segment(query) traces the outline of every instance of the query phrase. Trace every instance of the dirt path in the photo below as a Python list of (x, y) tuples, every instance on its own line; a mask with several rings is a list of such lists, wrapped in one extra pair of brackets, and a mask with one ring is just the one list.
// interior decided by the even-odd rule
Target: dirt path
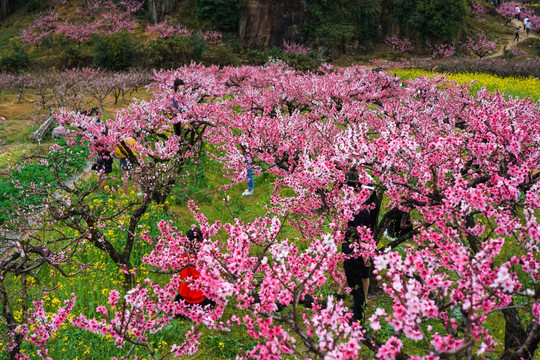
[[(502, 56), (504, 51), (505, 45), (507, 50), (509, 50), (516, 47), (518, 43), (513, 41), (514, 37), (513, 31), (512, 34), (506, 37), (506, 42), (502, 44), (498, 51), (484, 58), (492, 58)], [(512, 19), (510, 23), (514, 31), (518, 26), (521, 27), (520, 36), (520, 41), (527, 40), (526, 33), (523, 29), (523, 22), (516, 19)], [(536, 35), (531, 31), (529, 34), (529, 38), (540, 38), (540, 37)]]

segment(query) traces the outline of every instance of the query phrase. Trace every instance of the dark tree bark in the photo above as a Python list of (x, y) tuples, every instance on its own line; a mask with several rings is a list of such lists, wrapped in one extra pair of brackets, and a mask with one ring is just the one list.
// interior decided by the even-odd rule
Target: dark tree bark
[(179, 0), (147, 0), (147, 7), (150, 15), (154, 23), (155, 24), (163, 20), (165, 16), (173, 11), (177, 3), (179, 3)]
[(242, 11), (239, 18), (239, 36), (245, 46), (252, 48), (261, 49), (270, 46), (281, 46), (283, 41), (292, 42), (290, 41), (299, 42), (300, 36), (298, 27), (304, 23), (306, 15), (306, 6), (305, 1), (299, 0), (292, 0), (288, 1), (282, 0), (247, 0), (245, 8)]

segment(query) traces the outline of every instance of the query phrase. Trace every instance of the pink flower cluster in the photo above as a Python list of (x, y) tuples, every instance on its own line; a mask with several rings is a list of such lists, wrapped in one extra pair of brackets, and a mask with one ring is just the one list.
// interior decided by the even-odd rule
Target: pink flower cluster
[(288, 42), (284, 41), (283, 44), (284, 52), (290, 52), (298, 54), (307, 54), (311, 52), (311, 49), (305, 45), (294, 42)]
[[(88, 42), (94, 34), (111, 34), (126, 31), (132, 32), (136, 26), (136, 22), (133, 18), (133, 14), (143, 6), (144, 1), (136, 0), (123, 0), (118, 4), (110, 0), (85, 1), (82, 8), (77, 8), (76, 12), (81, 18), (61, 23), (56, 12), (52, 11), (38, 16), (28, 28), (22, 30), (19, 38), (24, 42), (36, 45), (41, 45), (44, 37), (51, 34), (65, 35), (68, 39), (72, 39), (78, 42), (79, 46), (83, 43)], [(87, 21), (88, 17), (95, 20)]]
[(433, 53), (432, 57), (435, 58), (441, 58), (446, 59), (452, 57), (455, 53), (456, 47), (450, 44), (441, 44), (435, 47)]
[(406, 38), (401, 38), (396, 35), (394, 35), (386, 37), (385, 42), (390, 45), (391, 45), (394, 52), (394, 57), (392, 61), (399, 57), (408, 52), (410, 52), (413, 50), (413, 46), (410, 40)]
[(222, 34), (216, 31), (207, 31), (203, 33), (203, 37), (209, 44), (214, 45), (218, 45), (222, 43)]
[(482, 6), (475, 2), (471, 3), (471, 12), (475, 18), (481, 21), (485, 21), (485, 20), (482, 15), (486, 13), (486, 9)]
[[(34, 309), (29, 315), (28, 324), (21, 324), (16, 330), (17, 333), (23, 335), (26, 341), (30, 342), (37, 347), (37, 354), (42, 358), (50, 359), (48, 356), (48, 342), (52, 337), (60, 328), (65, 322), (72, 309), (75, 304), (75, 294), (71, 294), (71, 300), (64, 300), (64, 306), (58, 308), (57, 312), (51, 315), (47, 315), (44, 308), (44, 300), (34, 301)], [(22, 358), (25, 358), (24, 353)]]
[(497, 42), (488, 40), (486, 36), (482, 33), (478, 33), (475, 38), (469, 38), (465, 46), (470, 51), (471, 51), (481, 58), (494, 51), (497, 49)]
[(58, 14), (51, 10), (51, 11), (41, 14), (34, 18), (34, 22), (27, 28), (22, 30), (20, 36), (19, 34), (19, 39), (24, 42), (34, 45), (41, 45), (45, 37), (53, 33), (57, 30), (58, 24)]
[(155, 25), (147, 25), (146, 31), (160, 38), (167, 38), (179, 36), (187, 37), (191, 36), (191, 32), (180, 25), (170, 25), (165, 21), (162, 22)]

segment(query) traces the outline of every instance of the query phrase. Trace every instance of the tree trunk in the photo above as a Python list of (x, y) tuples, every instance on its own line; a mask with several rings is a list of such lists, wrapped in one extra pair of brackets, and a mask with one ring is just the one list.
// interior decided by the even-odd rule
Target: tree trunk
[(306, 12), (306, 5), (305, 1), (299, 0), (247, 0), (245, 8), (240, 14), (239, 19), (239, 36), (245, 46), (252, 48), (262, 49), (269, 46), (281, 46), (284, 41), (291, 42), (300, 42), (300, 36), (298, 27), (305, 22)]
[(4, 18), (10, 14), (13, 1), (11, 0), (0, 0), (0, 19), (3, 18)]
[(147, 4), (150, 15), (154, 23), (155, 24), (163, 20), (165, 16), (170, 13), (174, 10), (175, 6), (180, 0), (148, 0)]
[(51, 115), (39, 128), (39, 129), (32, 134), (29, 138), (30, 141), (34, 142), (38, 142), (42, 140), (45, 135), (46, 134), (52, 130), (57, 122), (55, 117)]
[(514, 350), (519, 348), (523, 344), (526, 342), (527, 336), (520, 319), (517, 309), (513, 308), (507, 308), (502, 311), (506, 322), (505, 327), (505, 353), (502, 355), (501, 359), (507, 360), (520, 359), (520, 358)]

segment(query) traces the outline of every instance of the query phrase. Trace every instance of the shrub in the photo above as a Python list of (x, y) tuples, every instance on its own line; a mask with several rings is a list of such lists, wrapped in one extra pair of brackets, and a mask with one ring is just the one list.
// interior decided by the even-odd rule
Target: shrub
[(96, 38), (94, 49), (95, 53), (94, 62), (94, 66), (115, 71), (121, 71), (126, 70), (134, 65), (137, 57), (138, 49), (138, 43), (127, 33), (120, 33)]
[(208, 47), (208, 43), (206, 42), (202, 36), (196, 35), (194, 35), (189, 38), (189, 40), (193, 48), (193, 60), (196, 62), (201, 62), (203, 59), (203, 54), (207, 48)]
[(315, 54), (311, 52), (306, 54), (301, 54), (293, 52), (285, 52), (281, 49), (276, 47), (269, 48), (262, 51), (250, 50), (246, 53), (246, 57), (249, 64), (258, 65), (262, 65), (275, 60), (282, 61), (295, 69), (303, 71), (315, 70), (321, 65), (321, 59)]
[(203, 54), (203, 64), (207, 66), (211, 65), (228, 66), (230, 65), (235, 66), (240, 64), (241, 60), (233, 51), (230, 47), (226, 46), (210, 46)]
[(303, 71), (316, 70), (320, 66), (321, 62), (318, 58), (313, 55), (307, 54), (301, 54), (290, 52), (286, 52), (288, 53), (284, 53), (283, 59), (287, 64), (295, 69)]
[(178, 67), (190, 63), (194, 57), (194, 49), (192, 41), (184, 37), (173, 37), (175, 38), (157, 39), (149, 42), (145, 50), (146, 56), (147, 66), (154, 68), (169, 69)]
[(23, 47), (19, 45), (14, 45), (11, 52), (4, 55), (0, 59), (0, 71), (17, 72), (23, 70), (27, 68), (29, 64), (29, 57), (27, 53)]
[(63, 49), (59, 61), (59, 67), (69, 69), (73, 68), (77, 68), (87, 66), (90, 60), (83, 55), (81, 49), (77, 47), (70, 44), (67, 44)]
[(25, 6), (25, 11), (28, 12), (34, 12), (47, 10), (48, 6), (45, 1), (35, 0), (27, 0)]
[(248, 50), (246, 54), (247, 60), (249, 64), (260, 66), (266, 64), (270, 58), (277, 59), (281, 59), (283, 56), (283, 51), (276, 47), (268, 48), (262, 51), (256, 50)]

